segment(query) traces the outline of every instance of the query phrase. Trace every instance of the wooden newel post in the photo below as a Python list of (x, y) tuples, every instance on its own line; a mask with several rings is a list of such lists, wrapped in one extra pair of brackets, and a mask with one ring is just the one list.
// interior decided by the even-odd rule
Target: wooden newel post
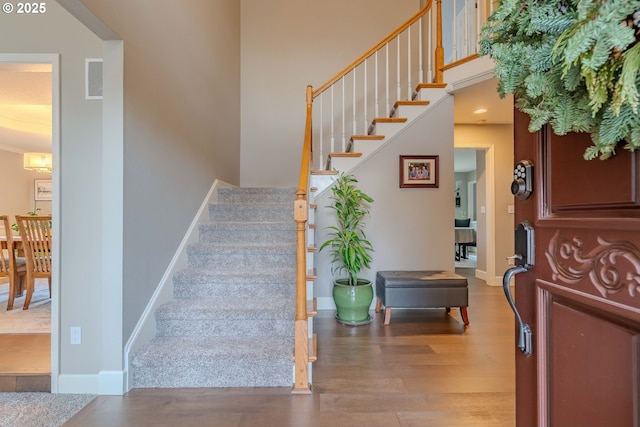
[(442, 36), (442, 0), (436, 0), (436, 14), (437, 18), (436, 35), (436, 45), (434, 63), (435, 61), (435, 83), (443, 83), (444, 52)]
[(294, 204), (294, 220), (296, 224), (296, 306), (294, 339), (295, 343), (294, 350), (294, 382), (293, 393), (300, 394), (310, 394), (309, 371), (308, 367), (309, 361), (309, 335), (307, 308), (307, 294), (306, 290), (307, 284), (306, 258), (307, 254), (306, 241), (306, 232), (308, 217), (308, 205), (307, 194), (309, 182), (311, 151), (311, 136), (312, 132), (311, 125), (313, 94), (312, 86), (308, 85), (306, 92), (306, 121), (299, 186), (296, 192), (296, 198)]

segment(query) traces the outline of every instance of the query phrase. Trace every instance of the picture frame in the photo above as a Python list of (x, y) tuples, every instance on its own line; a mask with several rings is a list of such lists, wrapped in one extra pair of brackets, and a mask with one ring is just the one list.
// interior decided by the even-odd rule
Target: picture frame
[(438, 180), (439, 172), (438, 167), (439, 155), (400, 155), (399, 172), (399, 184), (400, 188), (439, 188)]
[(52, 201), (52, 180), (40, 180), (36, 179), (34, 182), (34, 199), (37, 201)]

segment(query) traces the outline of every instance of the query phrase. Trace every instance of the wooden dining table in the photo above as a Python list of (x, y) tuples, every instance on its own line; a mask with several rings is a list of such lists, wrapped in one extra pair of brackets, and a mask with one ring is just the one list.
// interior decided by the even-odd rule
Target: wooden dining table
[[(24, 255), (22, 241), (21, 236), (12, 236), (12, 242), (13, 244), (11, 248), (8, 247), (7, 235), (0, 235), (0, 249), (5, 250), (13, 251), (17, 251), (18, 256)], [(16, 297), (21, 296), (25, 290), (19, 280), (16, 284), (16, 294), (15, 292)]]

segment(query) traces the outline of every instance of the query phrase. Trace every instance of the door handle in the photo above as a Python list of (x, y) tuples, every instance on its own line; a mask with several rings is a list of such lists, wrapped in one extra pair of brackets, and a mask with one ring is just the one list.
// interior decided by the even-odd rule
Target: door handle
[(503, 276), (503, 289), (508, 302), (516, 317), (519, 327), (519, 332), (517, 345), (522, 352), (527, 355), (532, 353), (532, 331), (528, 324), (524, 323), (515, 305), (510, 288), (510, 283), (513, 276), (519, 273), (530, 271), (534, 264), (534, 231), (530, 224), (526, 221), (519, 224), (515, 232), (515, 244), (516, 254), (507, 258), (514, 262), (515, 266), (508, 269)]
[(523, 353), (528, 355), (532, 353), (532, 331), (528, 324), (524, 323), (516, 307), (510, 291), (510, 283), (511, 279), (515, 274), (528, 271), (529, 268), (522, 266), (516, 266), (508, 269), (503, 276), (503, 289), (508, 302), (515, 315), (519, 325), (518, 347)]

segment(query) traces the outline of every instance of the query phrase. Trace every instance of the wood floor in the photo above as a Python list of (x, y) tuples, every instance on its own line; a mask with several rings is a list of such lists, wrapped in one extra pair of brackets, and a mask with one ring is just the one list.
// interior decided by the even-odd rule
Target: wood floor
[[(333, 312), (320, 312), (314, 323), (318, 338), (318, 359), (313, 366), (313, 395), (292, 395), (289, 389), (136, 389), (123, 396), (99, 396), (64, 426), (215, 426), (224, 427), (267, 426), (282, 427), (357, 426), (414, 427), (421, 426), (454, 427), (510, 427), (515, 424), (514, 337), (514, 320), (500, 287), (489, 287), (481, 281), (470, 277), (469, 327), (465, 329), (457, 309), (448, 314), (443, 309), (421, 310), (394, 310), (390, 326), (384, 326), (380, 315), (370, 325), (358, 327), (343, 326), (333, 319)], [(469, 275), (475, 270), (459, 268), (458, 273)]]
[(50, 391), (50, 368), (51, 364), (50, 351), (50, 334), (0, 334), (0, 392)]

